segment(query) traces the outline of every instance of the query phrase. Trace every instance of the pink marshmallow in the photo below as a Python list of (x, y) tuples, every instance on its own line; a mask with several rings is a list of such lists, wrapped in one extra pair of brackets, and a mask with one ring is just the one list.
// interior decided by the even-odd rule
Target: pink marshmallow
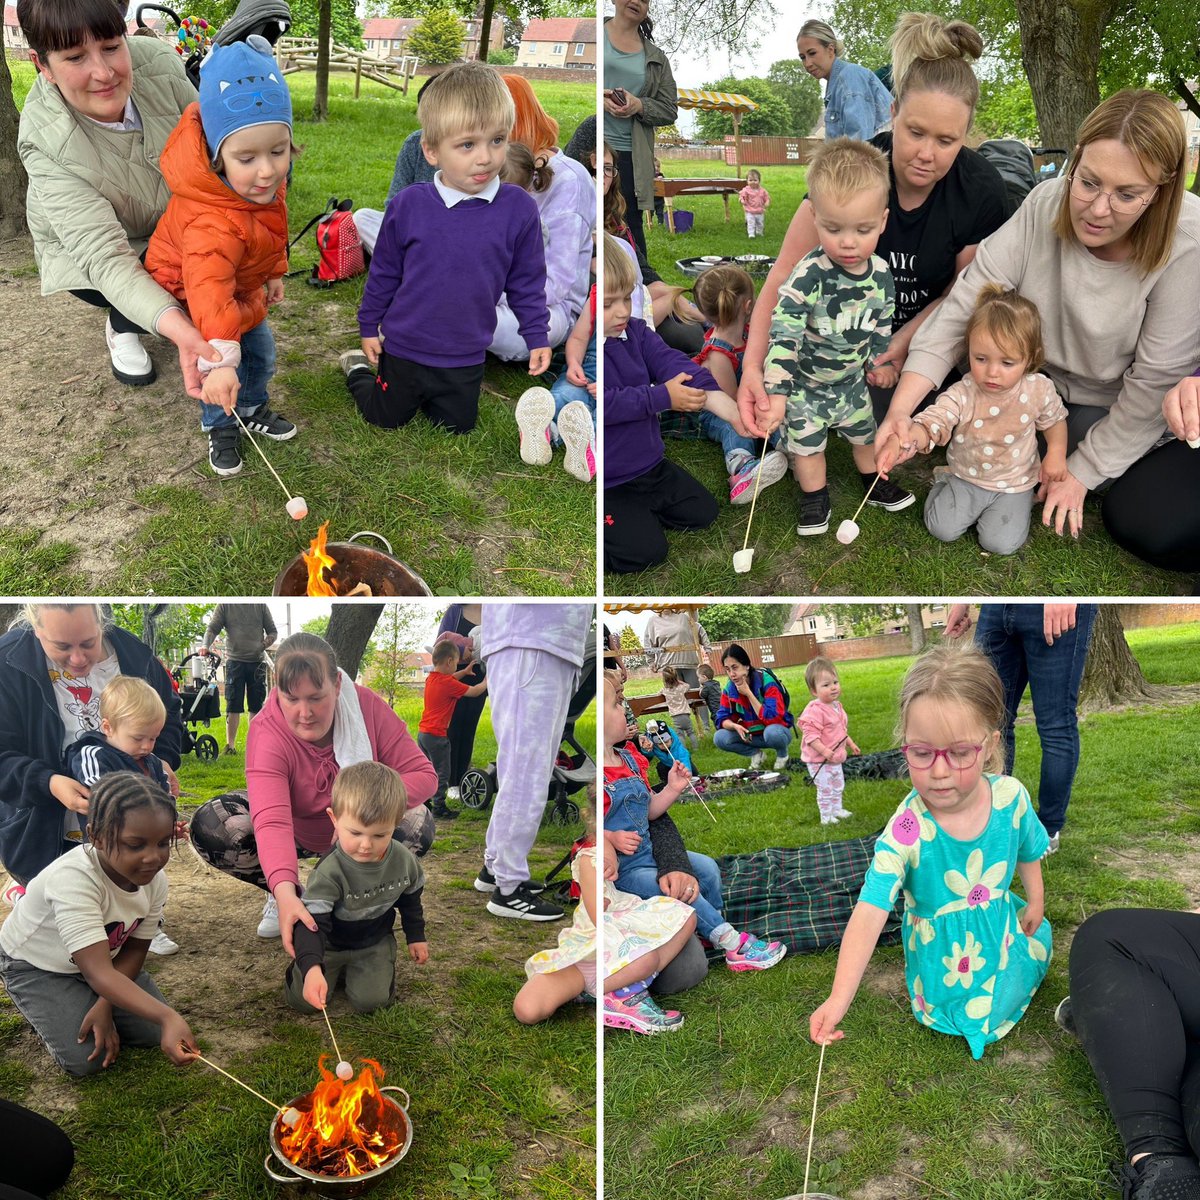
[(298, 521), (304, 519), (308, 513), (308, 509), (307, 504), (303, 496), (294, 496), (289, 499), (286, 505), (286, 509), (288, 513), (293, 519)]

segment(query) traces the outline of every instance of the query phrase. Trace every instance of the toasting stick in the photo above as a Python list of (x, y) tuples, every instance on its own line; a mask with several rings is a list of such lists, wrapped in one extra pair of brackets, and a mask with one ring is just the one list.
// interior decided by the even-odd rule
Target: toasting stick
[[(682, 765), (681, 761), (674, 754), (668, 738), (659, 732), (658, 725), (656, 722), (653, 733), (648, 726), (647, 733), (652, 742), (657, 741), (661, 748), (665, 749), (675, 763)], [(695, 798), (700, 802), (711, 819), (716, 823), (716, 818), (705, 802), (701, 795), (691, 782), (689, 773), (688, 786)]]
[(290, 492), (249, 430), (235, 408), (233, 414), (244, 432), (262, 458), (266, 466), (288, 498), (286, 509), (289, 515), (295, 520), (301, 520), (307, 515), (308, 509), (303, 496), (293, 496)]
[(220, 1066), (196, 1052), (195, 1057), (206, 1065), (220, 1073), (278, 1111), (284, 1124), (292, 1128), (300, 1119), (300, 1113), (295, 1108), (288, 1106), (280, 1106)]
[(347, 1061), (342, 1059), (328, 1015), (326, 1007), (321, 1008), (338, 1060), (335, 1071), (336, 1076), (343, 1081), (349, 1080), (353, 1074), (352, 1065)]

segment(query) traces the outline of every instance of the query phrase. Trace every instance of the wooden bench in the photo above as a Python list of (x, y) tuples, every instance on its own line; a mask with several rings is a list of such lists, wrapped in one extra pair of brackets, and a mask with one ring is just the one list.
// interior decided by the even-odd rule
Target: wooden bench
[[(643, 716), (656, 716), (660, 714), (669, 714), (664, 694), (660, 693), (653, 695), (628, 697), (626, 698), (635, 717), (639, 719)], [(708, 707), (701, 697), (698, 688), (690, 688), (686, 694), (690, 708), (694, 711)]]

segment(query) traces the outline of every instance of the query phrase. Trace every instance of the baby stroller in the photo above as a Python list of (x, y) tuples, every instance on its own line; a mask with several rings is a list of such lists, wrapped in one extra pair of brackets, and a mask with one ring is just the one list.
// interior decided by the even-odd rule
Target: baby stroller
[[(207, 655), (189, 654), (171, 673), (177, 686), (182, 706), (182, 718), (185, 723), (181, 748), (183, 754), (194, 752), (201, 761), (215, 761), (219, 755), (219, 747), (215, 738), (209, 733), (197, 733), (195, 726), (202, 721), (207, 728), (209, 722), (220, 717), (220, 698), (215, 678), (221, 662), (220, 656), (211, 652)], [(203, 665), (203, 678), (197, 682), (188, 680), (187, 664), (194, 659), (200, 659)]]
[[(568, 797), (595, 782), (596, 772), (594, 759), (575, 737), (575, 723), (596, 695), (596, 662), (594, 645), (589, 645), (583, 666), (580, 683), (568, 706), (566, 725), (561, 738), (558, 758), (552, 771), (548, 796), (549, 810), (545, 818), (550, 824), (569, 825), (579, 823), (581, 814), (579, 805)], [(480, 811), (490, 804), (499, 788), (496, 764), (491, 762), (486, 769), (470, 768), (459, 783), (459, 799), (465, 807)]]
[(201, 64), (212, 44), (227, 45), (256, 34), (265, 38), (272, 47), (291, 25), (291, 12), (286, 0), (241, 0), (232, 16), (219, 31), (204, 19), (187, 16), (181, 17), (171, 8), (158, 4), (139, 4), (135, 11), (135, 21), (140, 32), (149, 30), (144, 13), (162, 13), (173, 25), (163, 33), (166, 39), (174, 42), (177, 50), (185, 59), (185, 72), (198, 90)]

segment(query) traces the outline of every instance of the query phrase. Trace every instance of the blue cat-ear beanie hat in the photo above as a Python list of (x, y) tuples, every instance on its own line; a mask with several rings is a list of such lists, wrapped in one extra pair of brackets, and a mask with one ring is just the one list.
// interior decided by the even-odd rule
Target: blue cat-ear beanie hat
[(266, 39), (252, 34), (245, 42), (213, 46), (201, 67), (199, 94), (201, 122), (211, 157), (216, 161), (223, 141), (230, 135), (245, 128), (270, 123), (282, 123), (292, 128), (292, 110), (290, 92)]

